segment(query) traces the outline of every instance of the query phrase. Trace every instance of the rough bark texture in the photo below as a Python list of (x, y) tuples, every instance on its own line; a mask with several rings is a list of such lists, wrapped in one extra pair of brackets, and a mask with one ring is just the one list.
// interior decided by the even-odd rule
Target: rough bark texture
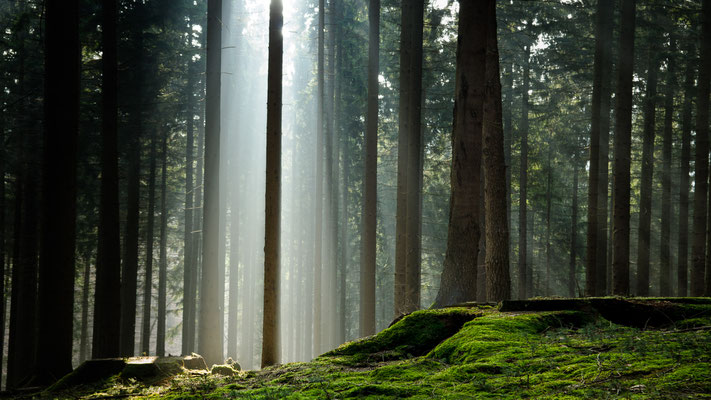
[(669, 53), (667, 65), (667, 72), (665, 92), (665, 112), (662, 155), (663, 160), (662, 179), (662, 211), (661, 220), (660, 249), (660, 259), (659, 296), (670, 296), (672, 284), (671, 269), (671, 214), (672, 210), (671, 197), (672, 190), (671, 173), (673, 130), (674, 98), (676, 86), (676, 72), (674, 56), (676, 52), (676, 40), (673, 34), (670, 38)]
[(103, 50), (102, 73), (102, 137), (101, 160), (101, 188), (99, 216), (97, 262), (93, 320), (92, 358), (104, 358), (117, 357), (119, 353), (120, 287), (120, 243), (118, 187), (117, 112), (117, 0), (104, 0), (102, 15), (102, 40)]
[(486, 252), (486, 298), (490, 301), (510, 300), (511, 292), (509, 270), (509, 236), (507, 210), (508, 187), (506, 183), (506, 160), (504, 148), (504, 137), (502, 123), (502, 101), (496, 21), (496, 0), (488, 0), (487, 18), (483, 21), (487, 28), (486, 69), (485, 100), (483, 110), (483, 158), (485, 177)]
[(265, 233), (264, 296), (263, 340), (262, 345), (262, 368), (279, 363), (280, 359), (278, 330), (279, 324), (279, 284), (280, 238), (281, 183), (281, 156), (282, 76), (283, 42), (281, 31), (283, 24), (282, 5), (281, 0), (272, 0), (270, 8), (268, 77), (267, 114), (267, 141)]
[(379, 85), (378, 81), (379, 63), (380, 29), (380, 0), (369, 0), (369, 48), (368, 71), (368, 97), (364, 153), (364, 174), (362, 222), (361, 262), (360, 281), (360, 337), (369, 336), (375, 334), (376, 326), (375, 320), (376, 306), (376, 264), (377, 190), (377, 140), (378, 118), (378, 101)]
[(222, 4), (222, 0), (208, 0), (207, 51), (206, 121), (205, 130), (205, 168), (203, 220), (203, 263), (200, 290), (200, 306), (198, 332), (198, 351), (209, 365), (223, 363), (223, 330), (219, 323), (221, 313), (218, 289), (219, 285), (219, 216), (220, 196), (219, 177), (220, 155), (220, 107)]
[(692, 112), (692, 105), (695, 87), (694, 86), (696, 59), (695, 49), (692, 44), (687, 53), (687, 61), (684, 86), (684, 100), (682, 114), (681, 137), (682, 141), (680, 167), (679, 190), (679, 222), (677, 272), (677, 295), (683, 297), (687, 295), (688, 291), (688, 246), (689, 228), (688, 224), (690, 180), (691, 140)]
[(156, 341), (156, 355), (160, 357), (165, 356), (166, 326), (167, 278), (167, 243), (168, 215), (169, 211), (167, 207), (167, 159), (168, 155), (167, 140), (169, 133), (165, 127), (166, 131), (163, 133), (162, 144), (162, 160), (161, 183), (161, 196), (160, 205), (161, 209), (160, 226), (159, 262), (158, 293), (157, 328)]
[(704, 0), (702, 18), (701, 61), (698, 78), (698, 89), (696, 121), (696, 141), (693, 230), (692, 255), (692, 264), (690, 278), (690, 296), (702, 296), (704, 291), (705, 257), (707, 213), (708, 161), (709, 146), (708, 127), (709, 90), (711, 75), (711, 0)]
[(452, 137), (452, 160), (450, 210), (447, 246), (439, 290), (433, 306), (438, 307), (475, 300), (477, 285), (477, 263), (478, 245), (480, 237), (479, 210), (480, 187), (483, 110), (484, 103), (487, 33), (486, 23), (476, 23), (486, 20), (488, 10), (486, 2), (462, 2), (460, 8), (455, 91), (454, 130)]
[(654, 163), (654, 144), (656, 133), (656, 110), (658, 74), (660, 59), (657, 35), (649, 34), (649, 54), (646, 91), (644, 105), (643, 147), (640, 188), (640, 204), (637, 251), (637, 269), (636, 294), (642, 296), (649, 296), (651, 222), (652, 204), (652, 190)]
[(50, 0), (46, 2), (44, 118), (44, 145), (42, 171), (41, 228), (39, 278), (39, 323), (35, 361), (35, 384), (50, 383), (72, 371), (72, 361), (74, 294), (76, 203), (77, 181), (77, 152), (79, 125), (80, 68), (79, 19), (79, 0), (62, 1)]
[(632, 80), (636, 5), (635, 0), (621, 0), (621, 20), (626, 22), (621, 26), (618, 74), (616, 96), (616, 126), (614, 140), (614, 178), (615, 182), (614, 191), (613, 240), (613, 264), (612, 293), (616, 295), (629, 295), (629, 252), (630, 230), (630, 167), (632, 115)]
[(154, 132), (151, 138), (149, 167), (148, 198), (148, 210), (146, 234), (146, 253), (143, 306), (142, 324), (140, 346), (140, 354), (147, 355), (150, 353), (150, 347), (151, 325), (150, 321), (152, 301), (153, 275), (153, 252), (155, 213), (155, 189), (156, 167), (156, 138)]
[(520, 125), (521, 146), (519, 182), (520, 191), (519, 202), (519, 243), (518, 266), (519, 283), (518, 290), (518, 299), (526, 299), (531, 293), (527, 290), (529, 277), (528, 278), (527, 254), (528, 256), (527, 229), (527, 190), (528, 168), (528, 131), (529, 123), (528, 116), (530, 77), (530, 46), (526, 46), (524, 52), (523, 78), (522, 97), (522, 111)]

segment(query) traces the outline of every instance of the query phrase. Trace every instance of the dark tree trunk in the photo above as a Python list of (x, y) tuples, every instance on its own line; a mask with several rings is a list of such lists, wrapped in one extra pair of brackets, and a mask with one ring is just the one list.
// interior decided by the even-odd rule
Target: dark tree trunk
[(46, 2), (44, 120), (44, 146), (42, 167), (40, 260), (39, 271), (39, 323), (35, 363), (36, 373), (34, 383), (44, 384), (53, 382), (72, 370), (73, 323), (76, 224), (77, 160), (80, 82), (79, 0), (50, 0)]
[(577, 160), (574, 158), (573, 171), (573, 191), (571, 215), (572, 215), (571, 222), (571, 234), (570, 257), (568, 280), (568, 296), (571, 298), (576, 297), (576, 288), (577, 284), (576, 275), (577, 245), (578, 208), (578, 167)]
[(88, 333), (89, 303), (89, 297), (91, 281), (90, 279), (91, 275), (91, 256), (87, 255), (84, 259), (84, 269), (82, 291), (81, 314), (80, 343), (79, 348), (79, 362), (82, 363), (89, 358), (89, 338)]
[(203, 216), (203, 262), (200, 291), (200, 304), (198, 342), (198, 350), (209, 364), (221, 363), (223, 356), (223, 328), (219, 325), (221, 309), (218, 290), (219, 286), (219, 219), (220, 195), (219, 178), (220, 156), (220, 93), (222, 4), (222, 0), (208, 0), (206, 117), (205, 136), (205, 178)]
[(475, 300), (477, 287), (477, 263), (478, 245), (480, 238), (480, 197), (482, 128), (485, 87), (487, 18), (488, 12), (486, 2), (462, 2), (460, 7), (455, 91), (454, 128), (452, 139), (452, 161), (450, 209), (447, 246), (439, 290), (433, 306), (438, 307)]
[(377, 205), (377, 154), (378, 102), (379, 84), (378, 80), (379, 68), (380, 26), (380, 0), (369, 0), (369, 47), (368, 70), (368, 98), (366, 122), (366, 130), (364, 150), (364, 165), (361, 256), (360, 285), (360, 329), (359, 333), (361, 337), (369, 336), (375, 334), (376, 330), (375, 316), (376, 312), (376, 249)]
[(618, 75), (616, 95), (616, 126), (614, 140), (614, 178), (615, 182), (614, 191), (613, 240), (613, 284), (612, 293), (616, 295), (629, 295), (630, 290), (629, 283), (630, 197), (630, 166), (632, 115), (632, 84), (636, 7), (635, 0), (621, 0), (621, 20), (626, 22), (621, 26)]
[[(5, 284), (6, 278), (6, 265), (5, 261), (6, 253), (6, 220), (7, 206), (5, 180), (7, 152), (3, 147), (0, 151), (0, 297), (0, 333), (0, 349), (4, 349), (5, 342), (6, 302), (6, 288)], [(0, 143), (5, 143), (5, 132), (4, 117), (0, 115)], [(0, 377), (3, 375), (3, 366), (4, 350), (0, 352)], [(0, 387), (3, 380), (0, 379)]]
[(688, 222), (689, 204), (691, 145), (692, 107), (694, 92), (695, 67), (697, 62), (694, 45), (690, 45), (687, 54), (687, 62), (685, 75), (684, 92), (684, 100), (682, 114), (681, 132), (682, 140), (680, 173), (679, 186), (679, 225), (678, 246), (677, 295), (683, 297), (687, 295), (688, 291), (688, 243), (689, 229)]
[(665, 113), (663, 143), (662, 198), (661, 232), (660, 241), (660, 267), (659, 288), (661, 296), (672, 296), (671, 257), (671, 214), (672, 210), (671, 199), (672, 188), (671, 175), (673, 128), (674, 98), (676, 86), (676, 71), (675, 64), (676, 42), (674, 35), (670, 37), (669, 53), (667, 65), (667, 74), (665, 92)]
[(550, 238), (551, 232), (551, 215), (552, 197), (551, 193), (552, 187), (552, 143), (548, 142), (547, 169), (547, 178), (546, 201), (546, 267), (545, 288), (544, 295), (549, 298), (550, 294), (550, 282), (551, 276), (550, 272), (551, 268), (551, 242)]
[(163, 134), (162, 143), (162, 160), (161, 183), (161, 196), (160, 205), (161, 209), (160, 226), (159, 270), (158, 295), (157, 326), (156, 351), (156, 355), (160, 357), (165, 356), (166, 324), (167, 280), (167, 224), (169, 211), (167, 205), (167, 167), (168, 149), (167, 144), (169, 132), (166, 128), (162, 128), (166, 130)]
[(524, 52), (523, 80), (522, 95), (522, 111), (520, 124), (521, 146), (519, 184), (520, 189), (519, 208), (519, 251), (518, 270), (519, 280), (518, 295), (519, 299), (526, 299), (531, 293), (527, 289), (529, 277), (527, 275), (528, 268), (527, 263), (528, 246), (527, 239), (527, 191), (528, 169), (528, 132), (529, 122), (528, 118), (530, 75), (530, 46), (526, 45)]
[(486, 50), (485, 100), (483, 110), (483, 158), (485, 178), (486, 251), (486, 298), (490, 301), (510, 300), (511, 292), (509, 270), (509, 237), (507, 212), (508, 188), (506, 184), (506, 158), (504, 148), (504, 136), (502, 126), (502, 102), (496, 17), (496, 0), (488, 0), (487, 18), (483, 21), (487, 29), (486, 36), (487, 45)]
[(261, 368), (279, 363), (280, 359), (278, 332), (279, 320), (279, 277), (280, 243), (281, 173), (281, 125), (283, 40), (281, 34), (283, 24), (282, 5), (281, 0), (272, 0), (270, 7), (269, 42), (267, 117), (267, 136), (266, 197), (265, 232), (264, 297), (262, 357)]
[(155, 134), (151, 134), (150, 157), (148, 192), (148, 217), (146, 232), (146, 254), (145, 273), (143, 303), (142, 330), (140, 345), (141, 347), (140, 353), (147, 356), (150, 351), (151, 322), (150, 321), (152, 297), (153, 279), (153, 253), (154, 231), (155, 197), (156, 154), (156, 139)]
[(118, 184), (117, 110), (117, 0), (103, 0), (102, 35), (103, 49), (102, 72), (102, 139), (101, 162), (101, 191), (99, 217), (95, 296), (94, 304), (92, 358), (118, 357), (119, 353), (120, 307), (120, 244)]

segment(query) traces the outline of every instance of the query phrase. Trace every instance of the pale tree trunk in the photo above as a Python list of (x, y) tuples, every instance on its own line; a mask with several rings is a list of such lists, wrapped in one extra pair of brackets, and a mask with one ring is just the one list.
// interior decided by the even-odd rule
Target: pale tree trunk
[(319, 0), (318, 44), (317, 89), (317, 116), (316, 121), (317, 127), (316, 150), (316, 183), (314, 209), (315, 218), (314, 249), (314, 272), (313, 349), (313, 355), (321, 354), (322, 348), (322, 283), (323, 221), (323, 174), (324, 118), (324, 44), (325, 38), (324, 34), (325, 22), (325, 0)]
[[(231, 190), (230, 221), (230, 243), (229, 286), (228, 333), (227, 356), (237, 359), (238, 327), (238, 313), (239, 301), (238, 297), (239, 289), (239, 225), (240, 221), (239, 212), (239, 196), (240, 180), (238, 171), (232, 171), (235, 175), (232, 181)], [(237, 160), (234, 156), (232, 165), (236, 165)]]
[(477, 258), (480, 235), (480, 182), (481, 178), (482, 112), (484, 107), (487, 34), (487, 23), (476, 23), (486, 20), (488, 11), (486, 2), (462, 2), (460, 8), (455, 91), (454, 128), (452, 139), (452, 161), (450, 210), (447, 246), (439, 290), (433, 307), (439, 307), (476, 300)]
[(167, 198), (167, 142), (169, 133), (165, 127), (166, 131), (163, 135), (162, 144), (161, 199), (160, 238), (159, 261), (158, 303), (157, 324), (156, 355), (160, 357), (165, 356), (166, 324), (167, 278), (167, 223), (168, 217)]
[(198, 351), (205, 359), (208, 365), (223, 363), (223, 327), (219, 325), (221, 311), (219, 297), (224, 294), (219, 292), (219, 225), (220, 189), (219, 185), (220, 149), (220, 91), (222, 0), (208, 0), (207, 53), (207, 77), (206, 100), (204, 204), (203, 209), (203, 263), (200, 290), (200, 306), (198, 332)]
[(635, 20), (636, 7), (635, 0), (621, 0), (621, 20), (626, 22), (621, 26), (618, 74), (616, 97), (616, 126), (614, 140), (614, 181), (613, 252), (613, 262), (612, 295), (629, 295), (630, 290), (629, 281), (630, 202), (630, 166), (632, 115), (632, 85)]
[(507, 210), (508, 188), (506, 184), (506, 159), (504, 147), (504, 136), (502, 126), (502, 103), (496, 17), (496, 0), (488, 0), (488, 14), (484, 23), (487, 27), (486, 70), (485, 99), (483, 113), (483, 157), (485, 176), (486, 251), (486, 284), (487, 300), (496, 302), (509, 299), (511, 294), (509, 270), (509, 238)]
[(283, 24), (282, 5), (281, 0), (272, 0), (270, 7), (269, 42), (267, 117), (267, 143), (265, 236), (264, 295), (262, 358), (261, 366), (263, 368), (280, 362), (278, 329), (279, 323), (279, 283), (280, 235), (281, 179), (281, 128), (283, 40), (281, 34)]
[(188, 84), (186, 90), (187, 103), (186, 124), (186, 167), (185, 190), (185, 218), (184, 223), (183, 284), (182, 339), (181, 350), (182, 354), (189, 354), (191, 350), (188, 345), (189, 341), (186, 339), (190, 337), (190, 322), (191, 309), (195, 306), (194, 291), (194, 283), (191, 279), (191, 274), (196, 265), (192, 262), (193, 258), (193, 212), (194, 202), (193, 198), (195, 189), (193, 175), (194, 151), (194, 92), (195, 86), (193, 77), (196, 72), (194, 67), (195, 63), (191, 63), (189, 69)]
[(364, 148), (364, 172), (361, 246), (360, 295), (360, 328), (359, 333), (361, 337), (369, 336), (375, 334), (376, 328), (375, 318), (376, 308), (376, 259), (377, 195), (377, 156), (378, 104), (379, 82), (378, 83), (380, 34), (380, 0), (369, 0), (369, 47), (368, 70), (368, 96), (365, 143)]
[(150, 320), (152, 299), (153, 277), (153, 248), (154, 236), (155, 192), (156, 158), (156, 139), (155, 134), (151, 134), (150, 156), (148, 198), (148, 217), (146, 233), (146, 254), (145, 273), (143, 303), (142, 330), (140, 345), (141, 349), (141, 354), (148, 355), (150, 351), (150, 342), (151, 324)]
[(676, 38), (672, 34), (670, 40), (668, 61), (667, 64), (667, 72), (665, 96), (665, 111), (663, 143), (662, 200), (661, 230), (660, 243), (660, 271), (659, 284), (660, 296), (670, 296), (672, 293), (671, 260), (671, 214), (672, 210), (671, 199), (672, 187), (671, 174), (673, 130), (674, 97), (676, 86), (676, 70), (675, 66)]
[(684, 92), (684, 100), (682, 114), (681, 132), (682, 138), (681, 159), (679, 185), (679, 222), (677, 274), (677, 295), (683, 297), (687, 295), (688, 291), (688, 241), (689, 231), (688, 222), (690, 179), (691, 139), (692, 113), (692, 106), (694, 91), (694, 86), (696, 58), (694, 45), (690, 45), (687, 54), (687, 62), (685, 75)]

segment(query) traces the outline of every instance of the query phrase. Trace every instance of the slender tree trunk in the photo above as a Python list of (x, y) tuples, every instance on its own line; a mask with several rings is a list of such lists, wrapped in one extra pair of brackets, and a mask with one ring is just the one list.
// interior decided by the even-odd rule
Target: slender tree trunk
[(528, 268), (526, 264), (528, 243), (527, 242), (527, 192), (528, 170), (528, 128), (529, 124), (528, 117), (529, 97), (528, 93), (530, 85), (530, 46), (526, 46), (524, 50), (523, 82), (522, 93), (522, 111), (520, 124), (521, 146), (519, 188), (520, 186), (519, 213), (519, 254), (518, 267), (519, 281), (518, 296), (521, 300), (526, 298), (531, 294), (527, 290), (527, 272)]
[(546, 201), (546, 274), (545, 291), (544, 293), (546, 297), (550, 297), (550, 282), (551, 276), (550, 272), (551, 268), (551, 242), (550, 238), (551, 230), (551, 206), (552, 198), (551, 194), (552, 186), (552, 145), (549, 141), (548, 147), (547, 164), (548, 169), (547, 178)]
[(323, 349), (322, 344), (322, 273), (323, 233), (323, 169), (324, 165), (323, 154), (324, 130), (324, 52), (325, 0), (319, 0), (318, 44), (317, 89), (317, 121), (316, 156), (316, 189), (314, 206), (315, 222), (314, 255), (314, 300), (313, 323), (313, 355), (319, 355)]
[(688, 240), (689, 232), (688, 221), (690, 180), (691, 138), (692, 114), (692, 105), (695, 87), (694, 86), (696, 58), (694, 45), (690, 45), (687, 54), (687, 62), (685, 75), (684, 92), (684, 98), (681, 129), (682, 140), (680, 174), (679, 185), (679, 222), (677, 274), (677, 295), (683, 297), (687, 295), (688, 291)]
[(511, 293), (509, 269), (509, 238), (507, 210), (508, 198), (508, 187), (506, 183), (506, 159), (504, 147), (504, 135), (502, 127), (502, 102), (496, 16), (496, 0), (489, 0), (486, 21), (487, 31), (485, 99), (483, 113), (483, 157), (485, 177), (486, 252), (486, 298), (490, 301), (498, 301), (510, 299)]
[(267, 110), (267, 157), (265, 233), (264, 296), (264, 307), (262, 357), (262, 368), (279, 363), (280, 359), (278, 329), (280, 317), (279, 310), (280, 215), (281, 203), (281, 123), (283, 43), (281, 32), (283, 24), (282, 5), (281, 0), (272, 0), (270, 5), (268, 83)]
[(577, 285), (576, 274), (577, 246), (578, 207), (578, 167), (577, 160), (574, 160), (573, 169), (573, 193), (571, 215), (572, 215), (571, 222), (571, 234), (570, 257), (568, 280), (568, 296), (572, 298), (576, 297), (576, 283)]
[[(604, 229), (599, 224), (606, 226), (606, 201), (602, 207), (603, 197), (600, 192), (604, 192), (604, 198), (607, 198), (607, 152), (601, 149), (607, 149), (607, 140), (609, 140), (609, 81), (611, 56), (610, 52), (612, 15), (614, 8), (611, 0), (600, 0), (597, 6), (595, 59), (594, 63), (590, 153), (590, 164), (588, 182), (588, 213), (586, 267), (586, 294), (590, 296), (602, 295), (604, 291), (597, 290), (605, 286), (598, 280), (604, 280), (604, 263), (598, 258), (604, 256), (599, 247), (605, 245), (600, 235), (604, 236)], [(605, 217), (605, 222), (600, 218), (601, 212)]]
[(649, 52), (650, 50), (644, 109), (644, 120), (643, 147), (640, 192), (640, 206), (637, 254), (637, 295), (644, 296), (649, 296), (650, 255), (652, 191), (654, 162), (654, 144), (656, 133), (656, 110), (658, 74), (660, 59), (657, 43), (660, 39), (653, 35), (649, 36)]
[(97, 261), (93, 324), (92, 358), (118, 357), (119, 353), (120, 307), (120, 276), (121, 272), (119, 214), (117, 127), (118, 110), (117, 105), (117, 0), (103, 0), (102, 23), (102, 43), (103, 47), (102, 74), (102, 139), (101, 162), (101, 190), (99, 216)]
[(84, 259), (84, 269), (82, 291), (81, 314), (80, 340), (79, 351), (79, 362), (82, 363), (88, 359), (89, 353), (88, 319), (89, 315), (89, 297), (91, 281), (90, 282), (91, 272), (91, 262), (90, 255), (87, 255)]
[(621, 26), (618, 75), (616, 97), (616, 126), (614, 140), (614, 177), (615, 181), (614, 194), (613, 241), (613, 284), (612, 293), (616, 295), (629, 295), (629, 242), (630, 230), (629, 226), (630, 212), (630, 166), (632, 115), (632, 85), (634, 40), (636, 7), (635, 0), (621, 0), (621, 20), (626, 22)]
[(488, 11), (486, 2), (462, 2), (460, 6), (455, 90), (454, 127), (452, 139), (452, 161), (450, 209), (447, 246), (439, 290), (433, 307), (439, 307), (476, 300), (477, 280), (477, 258), (480, 235), (480, 197), (482, 128), (484, 107), (487, 35), (487, 19)]
[(369, 47), (368, 70), (368, 97), (364, 154), (364, 167), (361, 251), (360, 290), (360, 336), (363, 337), (375, 334), (376, 328), (375, 316), (376, 312), (376, 248), (377, 206), (377, 156), (378, 104), (379, 82), (378, 83), (379, 65), (380, 25), (380, 0), (369, 0)]
[[(0, 349), (4, 349), (0, 353), (0, 377), (3, 375), (3, 365), (5, 338), (6, 314), (6, 264), (5, 260), (6, 256), (6, 222), (7, 204), (5, 182), (7, 151), (3, 147), (0, 151), (0, 297)], [(4, 117), (0, 115), (0, 143), (5, 143), (5, 124)], [(0, 387), (3, 380), (0, 378)]]
[[(506, 183), (507, 195), (506, 199), (507, 215), (507, 225), (510, 236), (511, 234), (511, 169), (512, 158), (511, 154), (513, 130), (512, 121), (513, 115), (512, 111), (513, 105), (513, 65), (508, 65), (508, 72), (505, 65), (503, 75), (503, 86), (502, 94), (504, 106), (502, 110), (502, 116), (504, 139), (504, 146), (506, 169)], [(510, 263), (513, 258), (513, 246), (509, 243), (509, 257)]]
[(207, 71), (205, 145), (205, 188), (203, 213), (204, 217), (203, 228), (203, 262), (200, 292), (200, 303), (198, 345), (198, 350), (209, 365), (223, 362), (223, 329), (219, 324), (221, 312), (219, 297), (223, 293), (218, 293), (219, 259), (219, 218), (220, 196), (219, 178), (220, 156), (220, 86), (222, 6), (222, 0), (208, 0)]
[(672, 188), (671, 175), (673, 128), (674, 96), (676, 85), (676, 70), (675, 65), (676, 39), (672, 33), (670, 38), (669, 53), (667, 65), (667, 73), (665, 93), (665, 113), (663, 143), (662, 199), (661, 231), (660, 244), (660, 274), (659, 287), (661, 296), (672, 296), (671, 260), (671, 214), (672, 210), (671, 199)]
[(159, 260), (158, 308), (157, 321), (156, 355), (160, 357), (165, 356), (166, 324), (167, 280), (167, 236), (168, 222), (167, 193), (167, 151), (168, 153), (167, 142), (169, 133), (166, 127), (163, 132), (162, 145), (161, 198), (160, 237)]
[(156, 139), (155, 134), (151, 134), (150, 156), (148, 198), (148, 217), (146, 235), (146, 255), (145, 274), (143, 304), (143, 311), (141, 343), (141, 354), (148, 355), (150, 351), (151, 324), (150, 319), (151, 311), (153, 280), (153, 253), (154, 231), (155, 197), (156, 154)]
[(711, 70), (711, 0), (703, 0), (702, 20), (701, 61), (698, 78), (698, 89), (696, 121), (696, 139), (694, 208), (692, 254), (692, 267), (690, 279), (690, 296), (703, 296), (704, 288), (704, 280), (707, 210), (708, 155), (709, 151), (708, 126), (709, 91)]
[(46, 2), (44, 119), (44, 145), (42, 169), (42, 214), (39, 277), (39, 323), (35, 364), (35, 383), (44, 384), (53, 382), (72, 370), (73, 321), (76, 225), (77, 157), (79, 122), (80, 69), (81, 65), (79, 37), (79, 0), (62, 1), (50, 0)]
[[(232, 182), (231, 194), (230, 217), (230, 242), (229, 287), (228, 332), (227, 356), (238, 360), (237, 346), (238, 338), (238, 308), (240, 303), (238, 298), (239, 292), (239, 237), (240, 227), (239, 193), (240, 181), (238, 171), (232, 171), (235, 175)], [(233, 166), (236, 165), (237, 157), (233, 157)]]
[[(196, 64), (191, 62), (189, 67), (188, 84), (186, 90), (187, 103), (186, 126), (186, 159), (185, 200), (184, 243), (183, 300), (183, 306), (182, 343), (181, 348), (182, 354), (189, 354), (191, 350), (189, 345), (190, 331), (190, 316), (195, 305), (194, 287), (195, 283), (191, 280), (192, 272), (196, 267), (193, 262), (193, 219), (194, 195), (195, 189), (193, 175), (194, 151), (194, 93), (195, 86), (193, 78), (196, 72), (194, 66)], [(192, 34), (192, 27), (189, 33)]]

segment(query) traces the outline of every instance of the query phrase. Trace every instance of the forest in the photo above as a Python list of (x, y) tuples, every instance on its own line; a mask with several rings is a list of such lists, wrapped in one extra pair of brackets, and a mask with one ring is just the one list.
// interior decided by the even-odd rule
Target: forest
[[(56, 398), (185, 397), (244, 398), (539, 398), (680, 397), (711, 393), (711, 227), (709, 113), (711, 85), (711, 0), (0, 0), (0, 384), (0, 397), (55, 398), (44, 390), (70, 390), (79, 381), (85, 393), (64, 392)], [(145, 382), (142, 364), (157, 365), (161, 379)], [(181, 373), (163, 375), (176, 359)], [(465, 380), (466, 391), (444, 387)]]

